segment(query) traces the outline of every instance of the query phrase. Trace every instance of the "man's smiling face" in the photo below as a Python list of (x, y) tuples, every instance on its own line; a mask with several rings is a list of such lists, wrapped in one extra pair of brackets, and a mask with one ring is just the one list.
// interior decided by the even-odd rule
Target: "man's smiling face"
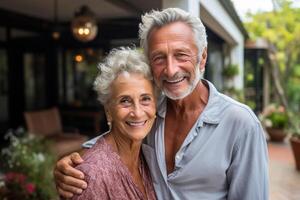
[(194, 34), (190, 27), (182, 22), (176, 22), (157, 28), (155, 28), (150, 32), (148, 40), (149, 48), (149, 59), (153, 74), (156, 83), (170, 99), (180, 99), (190, 94), (195, 88), (201, 77), (199, 62), (199, 55), (197, 47), (195, 43)]

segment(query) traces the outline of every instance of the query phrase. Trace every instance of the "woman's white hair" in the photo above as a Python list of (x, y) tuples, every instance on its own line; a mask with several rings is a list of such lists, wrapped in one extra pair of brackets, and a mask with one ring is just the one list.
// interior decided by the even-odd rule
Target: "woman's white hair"
[(144, 50), (145, 55), (148, 56), (148, 38), (150, 33), (154, 28), (158, 28), (171, 23), (176, 22), (182, 22), (191, 27), (192, 31), (194, 32), (194, 36), (199, 55), (203, 54), (203, 50), (207, 47), (207, 37), (205, 28), (203, 24), (199, 18), (192, 15), (181, 9), (177, 8), (168, 8), (161, 11), (152, 10), (151, 12), (147, 13), (142, 16), (142, 21), (139, 25), (139, 31), (140, 45)]
[(98, 99), (102, 105), (106, 105), (111, 95), (111, 85), (114, 80), (122, 73), (126, 72), (131, 73), (137, 73), (143, 75), (147, 79), (152, 81), (153, 79), (149, 66), (146, 61), (145, 56), (135, 48), (125, 47), (121, 47), (116, 49), (112, 49), (106, 58), (98, 66), (99, 72), (94, 82), (94, 88), (98, 95)]

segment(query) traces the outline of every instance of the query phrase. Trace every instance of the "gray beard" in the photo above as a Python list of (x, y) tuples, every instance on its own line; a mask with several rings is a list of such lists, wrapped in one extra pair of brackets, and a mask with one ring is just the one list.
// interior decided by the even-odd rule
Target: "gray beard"
[(196, 87), (199, 82), (203, 77), (204, 74), (204, 70), (202, 71), (201, 72), (199, 67), (200, 66), (196, 67), (195, 74), (195, 78), (186, 90), (187, 91), (182, 92), (180, 95), (176, 95), (176, 96), (170, 93), (166, 90), (163, 87), (162, 89), (163, 93), (169, 98), (173, 100), (177, 100), (182, 99), (191, 94)]

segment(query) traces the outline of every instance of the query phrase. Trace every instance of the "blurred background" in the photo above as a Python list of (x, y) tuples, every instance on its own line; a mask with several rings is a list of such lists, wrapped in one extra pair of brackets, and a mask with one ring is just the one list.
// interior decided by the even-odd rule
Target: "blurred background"
[(112, 48), (127, 45), (139, 47), (138, 28), (141, 14), (151, 10), (172, 7), (179, 7), (201, 18), (207, 29), (208, 39), (208, 59), (206, 67), (205, 78), (214, 83), (218, 90), (248, 105), (257, 115), (265, 128), (270, 156), (270, 200), (300, 199), (300, 146), (300, 21), (300, 0), (254, 0), (250, 1), (236, 0), (104, 0), (22, 0), (0, 0), (0, 143), (1, 149), (0, 180), (0, 198), (14, 199), (26, 197), (28, 199), (57, 199), (51, 174), (54, 161), (62, 156), (79, 149), (82, 142), (107, 130), (103, 108), (97, 101), (93, 86), (93, 82), (97, 74), (97, 65)]

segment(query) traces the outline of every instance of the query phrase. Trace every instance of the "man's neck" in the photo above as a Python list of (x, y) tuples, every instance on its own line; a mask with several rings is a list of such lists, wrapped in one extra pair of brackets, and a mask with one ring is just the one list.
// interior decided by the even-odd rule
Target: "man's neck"
[(209, 91), (208, 86), (207, 86), (201, 81), (200, 80), (198, 84), (195, 88), (191, 94), (184, 98), (179, 100), (172, 100), (168, 98), (168, 108), (173, 110), (176, 114), (176, 115), (179, 114), (188, 113), (195, 110), (203, 110), (204, 108), (207, 104), (209, 96)]

